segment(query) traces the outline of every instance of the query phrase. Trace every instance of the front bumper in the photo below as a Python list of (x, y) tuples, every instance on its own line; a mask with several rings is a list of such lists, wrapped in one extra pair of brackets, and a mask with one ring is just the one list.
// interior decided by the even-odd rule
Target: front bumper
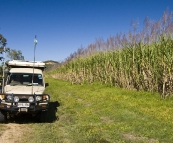
[[(50, 96), (48, 94), (38, 95), (23, 95), (17, 94), (19, 95), (12, 95), (10, 99), (10, 101), (7, 97), (7, 95), (2, 96), (5, 98), (1, 99), (0, 100), (0, 111), (4, 112), (13, 113), (15, 114), (20, 112), (23, 113), (33, 113), (31, 114), (37, 113), (41, 111), (45, 111), (48, 110), (49, 106)], [(16, 97), (18, 97), (18, 102), (14, 102), (14, 97), (18, 96)], [(31, 102), (29, 102), (29, 97), (33, 97), (33, 101)], [(41, 97), (40, 98), (39, 101), (37, 101), (37, 96)]]
[(0, 103), (0, 110), (3, 111), (11, 113), (25, 112), (30, 113), (38, 113), (36, 112), (44, 111), (48, 110), (49, 106), (49, 105), (50, 104), (46, 103), (42, 104), (44, 103), (36, 105), (32, 104), (28, 107), (19, 107), (16, 105), (11, 105), (3, 103)]

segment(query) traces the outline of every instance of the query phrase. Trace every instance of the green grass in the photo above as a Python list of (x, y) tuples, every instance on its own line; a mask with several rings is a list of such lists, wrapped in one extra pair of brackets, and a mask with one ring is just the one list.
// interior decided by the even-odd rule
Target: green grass
[(50, 86), (45, 91), (51, 95), (51, 102), (59, 101), (60, 105), (55, 115), (59, 117), (57, 120), (51, 123), (38, 123), (28, 124), (32, 129), (33, 133), (24, 142), (45, 143), (49, 142), (54, 143), (114, 143), (131, 143), (129, 142), (138, 143), (143, 143), (147, 142), (156, 143), (162, 142), (171, 143), (173, 140), (173, 135), (172, 131), (173, 125), (173, 101), (171, 97), (169, 99), (161, 100), (159, 94), (155, 93), (139, 92), (116, 88), (112, 88), (96, 83), (92, 85), (72, 85), (68, 82), (61, 81), (53, 79), (46, 79)]

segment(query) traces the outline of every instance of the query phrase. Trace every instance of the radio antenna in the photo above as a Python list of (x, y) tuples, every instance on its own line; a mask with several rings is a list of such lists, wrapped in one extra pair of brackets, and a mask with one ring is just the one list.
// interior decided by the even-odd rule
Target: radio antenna
[(38, 42), (36, 38), (37, 38), (37, 35), (35, 35), (34, 44), (34, 58), (33, 69), (32, 82), (32, 94), (34, 94), (33, 91), (33, 86), (34, 74), (35, 60), (35, 54), (36, 46)]
[(36, 35), (35, 34), (34, 45), (34, 64), (35, 62), (35, 54), (36, 46), (38, 42), (36, 38), (38, 36)]

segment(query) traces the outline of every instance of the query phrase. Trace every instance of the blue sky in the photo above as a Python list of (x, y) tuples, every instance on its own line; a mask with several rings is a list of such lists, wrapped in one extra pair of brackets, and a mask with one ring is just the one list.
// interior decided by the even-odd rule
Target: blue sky
[(0, 0), (0, 32), (7, 40), (7, 47), (10, 47), (12, 49), (21, 50), (25, 60), (33, 60), (34, 46), (34, 38), (36, 34), (38, 42), (36, 49), (36, 60), (38, 61), (53, 60), (61, 62), (71, 54), (75, 52), (80, 46), (86, 47), (90, 44), (94, 42), (96, 38), (102, 38), (106, 40), (110, 35), (115, 35), (121, 32), (128, 32), (130, 28), (130, 24), (132, 20), (136, 21), (137, 19), (139, 22), (139, 28), (143, 27), (143, 21), (146, 16), (155, 21), (159, 20), (163, 14), (163, 12), (169, 7), (169, 12), (173, 12), (173, 0)]

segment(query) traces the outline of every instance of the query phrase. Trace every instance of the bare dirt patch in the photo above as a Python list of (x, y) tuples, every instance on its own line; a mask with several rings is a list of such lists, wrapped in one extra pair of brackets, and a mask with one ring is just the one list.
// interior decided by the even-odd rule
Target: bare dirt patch
[(22, 141), (26, 134), (25, 133), (28, 129), (27, 125), (25, 124), (23, 124), (9, 123), (5, 125), (6, 127), (6, 128), (3, 133), (0, 137), (0, 143), (22, 143)]
[(150, 143), (158, 143), (158, 140), (154, 139), (149, 139), (146, 137), (138, 137), (131, 134), (125, 134), (123, 135), (126, 140), (134, 141), (137, 142), (135, 141), (140, 141)]
[(107, 123), (113, 123), (114, 121), (113, 119), (112, 121), (109, 117), (103, 116), (105, 117), (100, 117), (101, 120)]

